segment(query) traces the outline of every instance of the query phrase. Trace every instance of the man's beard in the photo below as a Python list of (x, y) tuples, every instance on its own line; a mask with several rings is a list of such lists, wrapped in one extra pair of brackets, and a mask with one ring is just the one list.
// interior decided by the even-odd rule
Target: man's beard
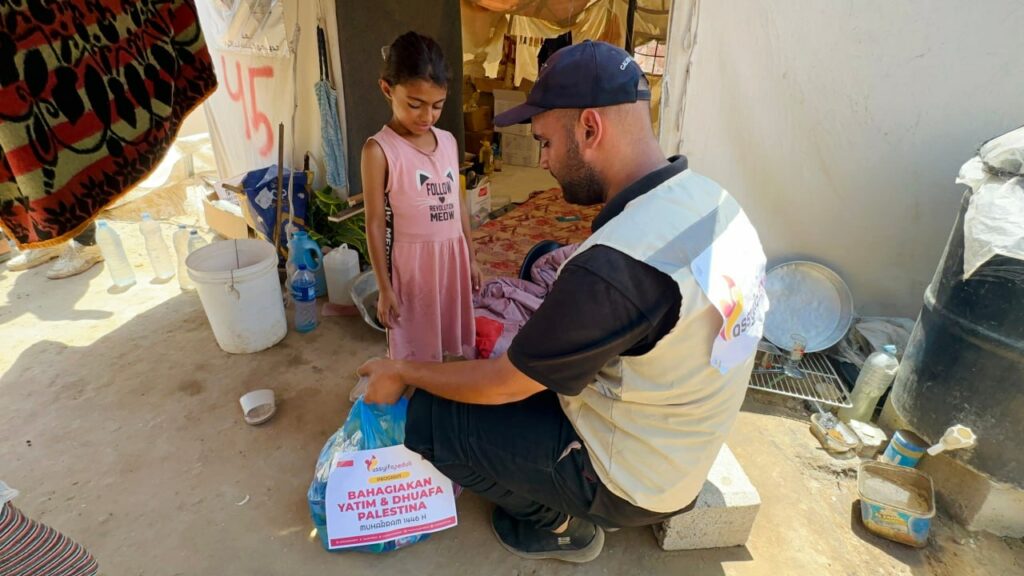
[(563, 190), (563, 195), (566, 201), (572, 204), (588, 206), (603, 203), (605, 198), (605, 186), (596, 170), (591, 166), (585, 163), (579, 151), (579, 147), (575, 139), (570, 138), (565, 168), (562, 174), (553, 174)]

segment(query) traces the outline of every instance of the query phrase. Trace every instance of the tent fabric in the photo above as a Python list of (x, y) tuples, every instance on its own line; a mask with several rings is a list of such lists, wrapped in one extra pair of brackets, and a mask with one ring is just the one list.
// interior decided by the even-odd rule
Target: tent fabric
[(591, 5), (604, 0), (469, 0), (465, 0), (471, 4), (489, 11), (559, 22), (571, 22), (578, 15)]
[(466, 75), (478, 77), (482, 76), (493, 78), (497, 76), (503, 52), (504, 38), (509, 26), (509, 16), (501, 12), (495, 12), (481, 8), (469, 0), (461, 0), (463, 61)]
[[(519, 85), (524, 80), (535, 81), (538, 73), (537, 58), (542, 41), (571, 32), (574, 41), (599, 40), (622, 46), (625, 39), (625, 28), (628, 0), (597, 0), (587, 3), (581, 0), (573, 3), (516, 1), (512, 0), (462, 0), (463, 26), (463, 52), (467, 70), (472, 75), (496, 76), (502, 52), (502, 40), (507, 33), (516, 43), (515, 85)], [(639, 0), (634, 25), (634, 45), (640, 45), (653, 39), (664, 40), (668, 30), (670, 0)]]

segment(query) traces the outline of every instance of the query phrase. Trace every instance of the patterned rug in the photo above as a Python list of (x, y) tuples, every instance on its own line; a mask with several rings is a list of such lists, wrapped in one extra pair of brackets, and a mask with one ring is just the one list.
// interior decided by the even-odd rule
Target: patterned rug
[[(529, 250), (538, 242), (549, 239), (565, 244), (582, 242), (589, 236), (591, 223), (600, 210), (601, 206), (584, 207), (571, 205), (564, 201), (560, 187), (536, 193), (526, 202), (513, 208), (507, 213), (480, 226), (473, 235), (478, 262), (485, 278), (504, 276), (516, 277), (522, 262)], [(580, 220), (566, 222), (558, 221), (559, 217), (576, 217)]]
[(66, 0), (59, 2), (17, 0), (0, 2), (0, 224), (22, 248), (55, 245), (83, 230), (102, 209), (115, 201), (154, 170), (173, 141), (184, 117), (216, 88), (216, 78), (192, 0)]

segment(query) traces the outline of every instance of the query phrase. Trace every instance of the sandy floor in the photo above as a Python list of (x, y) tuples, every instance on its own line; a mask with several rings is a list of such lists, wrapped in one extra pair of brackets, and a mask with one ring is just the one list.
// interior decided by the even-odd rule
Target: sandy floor
[[(856, 508), (855, 463), (835, 461), (820, 450), (807, 428), (806, 413), (772, 397), (751, 394), (728, 443), (761, 493), (763, 505), (747, 547), (667, 554), (658, 549), (650, 529), (625, 530), (609, 535), (604, 555), (584, 569), (554, 562), (528, 562), (509, 555), (495, 543), (487, 525), (489, 505), (468, 494), (459, 501), (460, 525), (412, 548), (383, 556), (326, 553), (311, 538), (305, 495), (319, 449), (345, 418), (354, 370), (364, 359), (384, 352), (383, 338), (355, 318), (331, 318), (310, 335), (289, 334), (278, 346), (258, 354), (232, 357), (217, 347), (196, 294), (180, 292), (176, 283), (152, 284), (135, 225), (119, 224), (140, 282), (125, 293), (113, 294), (103, 265), (72, 279), (48, 281), (44, 268), (13, 274), (0, 265), (0, 322), (4, 345), (0, 351), (0, 477), (23, 493), (16, 503), (33, 517), (52, 524), (89, 547), (106, 573), (118, 575), (239, 574), (448, 574), (689, 574), (951, 575), (1024, 573), (1024, 543), (968, 533), (944, 518), (937, 520), (931, 545), (920, 552), (866, 534)], [(280, 398), (280, 411), (270, 423), (256, 429), (243, 424), (237, 399), (244, 391), (271, 386)]]

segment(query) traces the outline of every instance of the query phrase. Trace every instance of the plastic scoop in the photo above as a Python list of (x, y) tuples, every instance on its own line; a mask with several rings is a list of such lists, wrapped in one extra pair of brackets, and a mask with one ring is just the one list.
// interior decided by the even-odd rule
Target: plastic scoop
[(938, 443), (927, 449), (927, 453), (932, 456), (939, 454), (945, 451), (972, 447), (977, 443), (977, 438), (971, 429), (962, 425), (954, 425), (946, 431)]
[(272, 418), (276, 411), (276, 404), (273, 390), (267, 389), (260, 389), (248, 393), (242, 396), (239, 400), (242, 409), (245, 422), (255, 426), (266, 422)]

